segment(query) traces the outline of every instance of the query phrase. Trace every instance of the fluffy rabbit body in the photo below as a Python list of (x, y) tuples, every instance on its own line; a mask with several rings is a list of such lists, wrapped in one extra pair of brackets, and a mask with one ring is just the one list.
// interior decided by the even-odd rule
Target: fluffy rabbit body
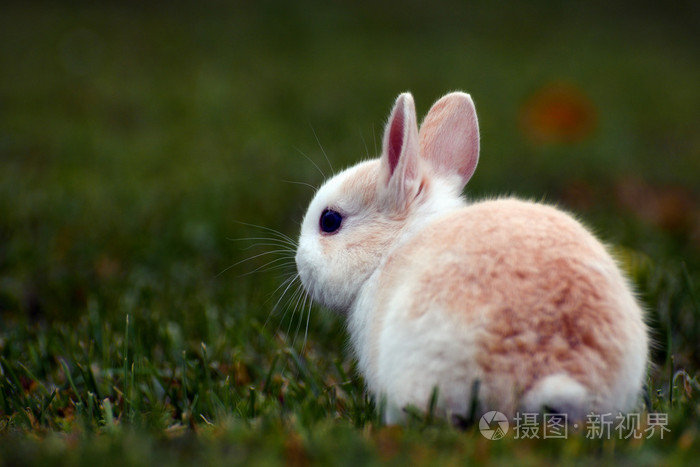
[[(579, 418), (587, 413), (630, 411), (638, 401), (646, 371), (648, 339), (642, 313), (624, 276), (603, 245), (571, 216), (551, 206), (509, 198), (467, 203), (460, 194), (477, 166), (479, 147), (478, 123), (470, 95), (456, 92), (446, 95), (432, 106), (419, 131), (411, 94), (399, 95), (386, 127), (381, 158), (354, 165), (326, 182), (315, 194), (302, 224), (296, 262), (302, 284), (314, 300), (346, 316), (353, 349), (370, 392), (386, 401), (385, 419), (390, 423), (402, 421), (407, 404), (426, 409), (437, 387), (437, 410), (445, 416), (466, 415), (474, 397), (480, 411), (498, 410), (512, 417), (516, 411), (553, 411)], [(471, 394), (478, 380), (478, 394)]]

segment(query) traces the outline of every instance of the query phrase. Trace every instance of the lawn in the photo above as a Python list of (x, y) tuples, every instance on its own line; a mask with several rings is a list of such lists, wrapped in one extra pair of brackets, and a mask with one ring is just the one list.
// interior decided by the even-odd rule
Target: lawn
[[(6, 2), (0, 9), (0, 465), (151, 465), (206, 464), (311, 465), (514, 463), (540, 465), (558, 462), (628, 465), (685, 464), (700, 456), (700, 112), (700, 47), (697, 40), (700, 12), (693, 2), (497, 2), (342, 2), (338, 6), (315, 1), (269, 2)], [(404, 427), (384, 426), (348, 351), (342, 318), (316, 307), (308, 308), (281, 285), (294, 268), (286, 250), (278, 251), (277, 232), (295, 238), (312, 189), (332, 172), (378, 154), (384, 123), (396, 95), (410, 89), (422, 116), (437, 97), (457, 88), (473, 96), (481, 126), (481, 160), (465, 194), (472, 199), (507, 194), (552, 202), (572, 211), (611, 245), (635, 283), (655, 341), (645, 407), (639, 407), (643, 429), (649, 413), (665, 414), (667, 431), (650, 437), (592, 436), (589, 429), (572, 430), (565, 439), (516, 439), (514, 427), (502, 440), (486, 440), (476, 424), (463, 431), (419, 413)]]

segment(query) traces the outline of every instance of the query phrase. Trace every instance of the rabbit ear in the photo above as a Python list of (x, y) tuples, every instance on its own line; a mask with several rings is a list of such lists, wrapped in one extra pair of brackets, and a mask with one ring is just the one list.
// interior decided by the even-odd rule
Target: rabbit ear
[(423, 159), (429, 162), (438, 175), (450, 176), (459, 175), (461, 191), (474, 173), (479, 157), (479, 136), (478, 123), (474, 105), (471, 98), (467, 93), (455, 92), (444, 96), (433, 105), (422, 124), (419, 135), (420, 149)]
[(392, 208), (401, 210), (406, 208), (415, 195), (420, 183), (420, 164), (417, 121), (413, 96), (409, 93), (402, 93), (397, 99), (385, 129), (383, 144), (383, 153), (381, 157), (381, 176), (379, 182), (379, 192), (385, 202)]

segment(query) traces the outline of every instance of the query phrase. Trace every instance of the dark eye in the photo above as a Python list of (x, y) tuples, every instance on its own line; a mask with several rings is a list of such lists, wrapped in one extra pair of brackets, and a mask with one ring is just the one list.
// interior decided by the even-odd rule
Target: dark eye
[(342, 221), (342, 215), (336, 211), (325, 209), (321, 215), (320, 220), (320, 227), (322, 231), (328, 233), (332, 233), (336, 231), (340, 228)]

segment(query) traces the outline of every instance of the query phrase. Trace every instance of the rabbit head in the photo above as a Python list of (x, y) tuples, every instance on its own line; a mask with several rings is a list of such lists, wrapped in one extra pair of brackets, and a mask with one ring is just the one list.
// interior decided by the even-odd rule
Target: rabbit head
[(362, 162), (334, 176), (319, 189), (310, 204), (303, 221), (296, 257), (297, 270), (304, 287), (314, 300), (335, 311), (347, 312), (355, 301), (363, 286), (395, 247), (407, 239), (433, 216), (465, 205), (460, 194), (476, 168), (479, 151), (479, 131), (474, 105), (468, 93), (455, 92), (445, 96), (435, 103), (418, 130), (414, 101), (410, 93), (401, 94), (397, 99), (385, 128), (382, 155), (377, 159)]

